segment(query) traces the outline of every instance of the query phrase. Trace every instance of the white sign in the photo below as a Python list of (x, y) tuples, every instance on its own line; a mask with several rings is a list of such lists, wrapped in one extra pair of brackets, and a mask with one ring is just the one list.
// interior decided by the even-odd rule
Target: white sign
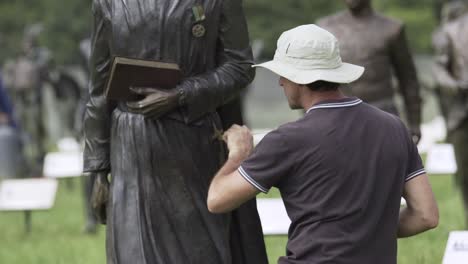
[(254, 140), (254, 146), (258, 145), (258, 143), (272, 130), (263, 130), (259, 129), (261, 130), (254, 130), (252, 131)]
[(52, 153), (48, 153), (45, 158), (44, 162), (44, 166), (43, 173), (45, 177), (55, 178), (59, 178), (76, 177), (82, 176), (83, 172), (83, 161), (82, 152), (56, 152)]
[(456, 173), (457, 169), (453, 145), (449, 144), (436, 144), (431, 147), (428, 152), (427, 157), (425, 169), (428, 174), (452, 174)]
[(281, 198), (277, 198), (271, 199), (257, 199), (257, 208), (259, 213), (264, 235), (279, 235), (288, 234), (288, 230), (291, 223), (291, 221), (288, 216), (283, 202)]
[(444, 257), (443, 264), (468, 264), (468, 231), (454, 231), (450, 232)]
[(46, 210), (51, 208), (54, 203), (58, 184), (55, 179), (13, 179), (9, 180), (5, 180), (0, 183), (0, 210), (5, 211), (15, 211), (38, 210)]

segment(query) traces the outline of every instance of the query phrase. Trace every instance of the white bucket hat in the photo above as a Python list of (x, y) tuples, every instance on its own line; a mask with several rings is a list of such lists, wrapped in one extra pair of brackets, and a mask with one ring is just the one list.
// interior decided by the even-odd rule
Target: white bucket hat
[(263, 67), (297, 84), (308, 84), (319, 80), (337, 83), (350, 83), (360, 78), (364, 71), (364, 67), (342, 62), (340, 55), (338, 40), (329, 32), (313, 24), (308, 25), (303, 25), (287, 31), (282, 34), (278, 40), (277, 45), (277, 49), (273, 60), (261, 64), (253, 65), (253, 67)]

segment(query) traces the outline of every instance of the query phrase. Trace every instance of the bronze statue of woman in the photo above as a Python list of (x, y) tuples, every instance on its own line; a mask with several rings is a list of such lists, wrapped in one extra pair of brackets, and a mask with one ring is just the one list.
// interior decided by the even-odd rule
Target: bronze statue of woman
[[(162, 263), (190, 263), (217, 264), (268, 263), (255, 201), (233, 214), (215, 215), (209, 213), (206, 204), (207, 192), (211, 178), (220, 167), (226, 156), (225, 146), (213, 136), (221, 131), (223, 118), (217, 110), (239, 96), (240, 90), (251, 82), (254, 76), (248, 33), (241, 0), (93, 0), (94, 23), (92, 39), (90, 99), (87, 105), (84, 128), (85, 136), (84, 169), (96, 176), (93, 200), (93, 205), (101, 221), (107, 223), (107, 263)], [(110, 101), (103, 95), (113, 56), (120, 56), (177, 63), (183, 72), (184, 79), (177, 87), (163, 91), (155, 87), (135, 87), (133, 91), (144, 96), (140, 102)], [(107, 178), (110, 172), (111, 176), (110, 185)]]

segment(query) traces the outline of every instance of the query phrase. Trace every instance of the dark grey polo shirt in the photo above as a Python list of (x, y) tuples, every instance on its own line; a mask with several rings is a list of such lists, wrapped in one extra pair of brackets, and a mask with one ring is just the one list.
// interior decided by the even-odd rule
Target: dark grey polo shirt
[(273, 186), (279, 188), (291, 221), (286, 256), (279, 259), (280, 264), (344, 263), (361, 264), (395, 264), (397, 251), (397, 227), (401, 196), (405, 182), (425, 173), (417, 148), (413, 143), (407, 129), (398, 117), (387, 113), (367, 104), (356, 98), (346, 98), (341, 100), (321, 102), (310, 109), (304, 117), (295, 122), (286, 124), (265, 136), (248, 159), (240, 166), (239, 171), (243, 177), (262, 192), (266, 192)]

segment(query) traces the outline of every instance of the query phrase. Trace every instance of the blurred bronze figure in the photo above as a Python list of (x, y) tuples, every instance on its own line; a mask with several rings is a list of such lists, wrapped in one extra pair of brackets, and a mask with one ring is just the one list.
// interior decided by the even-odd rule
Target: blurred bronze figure
[(318, 20), (318, 25), (328, 30), (337, 37), (340, 43), (340, 49), (343, 60), (363, 66), (367, 69), (361, 79), (349, 85), (349, 93), (385, 111), (399, 115), (393, 99), (394, 93), (392, 81), (392, 71), (398, 81), (399, 90), (403, 97), (409, 127), (416, 143), (421, 137), (420, 127), (421, 117), (421, 99), (419, 93), (419, 85), (415, 68), (405, 35), (404, 26), (401, 22), (386, 17), (374, 11), (371, 4), (371, 0), (345, 0), (349, 10)]
[[(446, 39), (444, 31), (445, 26), (449, 23), (455, 20), (461, 16), (466, 12), (466, 3), (462, 0), (456, 0), (445, 3), (439, 11), (441, 20), (440, 26), (435, 30), (432, 37), (432, 41), (433, 47), (435, 51), (443, 50), (446, 45)], [(451, 102), (453, 95), (452, 93), (443, 87), (445, 82), (450, 82), (451, 77), (447, 75), (447, 70), (441, 70), (439, 63), (435, 63), (433, 70), (433, 75), (436, 81), (434, 90), (436, 94), (442, 114), (446, 122), (447, 127), (448, 125), (449, 115), (449, 111), (451, 107)]]
[(48, 73), (49, 63), (52, 58), (48, 49), (40, 46), (38, 40), (43, 28), (41, 24), (35, 24), (26, 28), (22, 46), (22, 52), (19, 57), (5, 65), (5, 84), (11, 95), (21, 129), (26, 135), (24, 142), (25, 152), (28, 164), (28, 172), (29, 176), (37, 177), (42, 175), (42, 165), (45, 154), (45, 137), (46, 137), (43, 111), (43, 104), (42, 95), (44, 83), (49, 79)]
[(457, 175), (458, 183), (462, 190), (465, 212), (466, 225), (468, 226), (468, 51), (466, 48), (468, 45), (468, 15), (467, 12), (455, 19), (444, 24), (434, 37), (434, 44), (436, 51), (436, 62), (434, 70), (436, 80), (440, 88), (445, 107), (448, 133), (448, 139), (454, 145), (455, 153), (458, 169)]
[[(262, 231), (254, 199), (246, 206), (231, 214), (217, 215), (210, 214), (206, 206), (207, 190), (212, 177), (226, 158), (226, 148), (216, 137), (222, 129), (222, 121), (231, 120), (236, 111), (225, 111), (220, 115), (217, 111), (239, 95), (241, 88), (246, 86), (253, 80), (252, 57), (241, 0), (139, 0), (129, 1), (106, 0), (93, 0), (94, 25), (92, 37), (90, 97), (86, 110), (84, 127), (85, 137), (84, 170), (96, 176), (93, 194), (93, 207), (101, 221), (107, 223), (107, 261), (114, 264), (123, 263), (191, 263), (218, 264), (267, 263)], [(133, 91), (145, 97), (141, 102), (109, 101), (103, 95), (113, 56), (120, 56), (177, 63), (183, 71), (184, 79), (175, 89), (161, 91), (156, 87), (134, 87)], [(110, 185), (107, 178), (109, 171), (111, 175)]]

